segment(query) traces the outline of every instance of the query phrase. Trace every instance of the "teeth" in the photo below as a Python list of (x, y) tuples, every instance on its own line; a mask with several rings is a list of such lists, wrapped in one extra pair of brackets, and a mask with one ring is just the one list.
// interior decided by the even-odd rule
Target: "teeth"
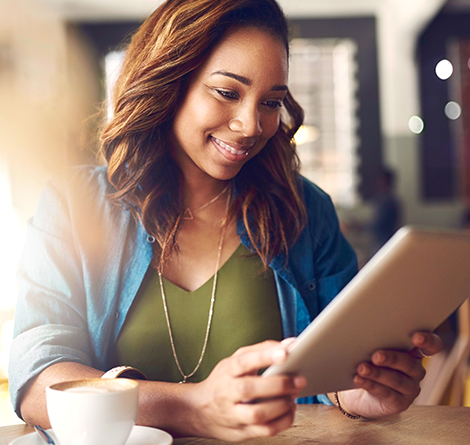
[(220, 140), (214, 137), (213, 139), (214, 139), (217, 144), (232, 154), (238, 155), (242, 155), (247, 153), (248, 149), (244, 150), (237, 150), (234, 148), (226, 144)]

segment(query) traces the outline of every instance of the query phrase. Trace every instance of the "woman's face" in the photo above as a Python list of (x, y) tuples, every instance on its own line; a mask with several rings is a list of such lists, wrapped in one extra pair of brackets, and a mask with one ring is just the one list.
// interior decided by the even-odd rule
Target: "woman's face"
[(287, 90), (288, 71), (287, 52), (281, 41), (263, 31), (248, 26), (229, 33), (215, 48), (207, 60), (191, 79), (187, 93), (176, 113), (172, 127), (171, 140), (174, 157), (188, 180), (188, 175), (205, 176), (221, 180), (231, 179), (238, 173), (244, 164), (255, 156), (262, 150), (266, 143), (277, 131), (280, 120), (280, 109)]

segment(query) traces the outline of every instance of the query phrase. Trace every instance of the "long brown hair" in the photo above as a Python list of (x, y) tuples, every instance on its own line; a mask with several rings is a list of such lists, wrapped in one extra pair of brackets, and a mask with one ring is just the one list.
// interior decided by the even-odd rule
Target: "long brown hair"
[[(170, 155), (169, 133), (175, 112), (187, 88), (191, 74), (202, 65), (213, 48), (231, 28), (254, 25), (280, 39), (288, 52), (288, 28), (285, 16), (275, 0), (168, 0), (149, 17), (132, 38), (114, 93), (114, 116), (102, 132), (102, 152), (108, 163), (108, 178), (117, 190), (111, 198), (119, 204), (128, 206), (133, 214), (140, 218), (147, 232), (155, 238), (154, 253), (160, 268), (176, 246), (176, 236), (182, 213), (183, 184), (181, 171)], [(297, 239), (306, 223), (306, 211), (302, 200), (298, 175), (299, 167), (293, 136), (303, 121), (303, 110), (288, 93), (284, 101), (283, 115), (277, 132), (256, 157), (246, 163), (236, 177), (232, 180), (236, 195), (232, 208), (238, 219), (243, 220), (250, 241), (266, 267), (277, 254), (288, 253), (288, 249)]]

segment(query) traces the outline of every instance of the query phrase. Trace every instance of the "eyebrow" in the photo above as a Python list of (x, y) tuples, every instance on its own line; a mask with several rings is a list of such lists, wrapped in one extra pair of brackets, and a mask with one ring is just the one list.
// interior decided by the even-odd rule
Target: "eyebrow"
[[(223, 71), (216, 71), (211, 74), (211, 76), (218, 75), (220, 75), (228, 77), (234, 79), (243, 84), (249, 86), (252, 84), (251, 80), (245, 77), (231, 72)], [(269, 90), (272, 91), (287, 91), (288, 89), (287, 85), (275, 85)]]

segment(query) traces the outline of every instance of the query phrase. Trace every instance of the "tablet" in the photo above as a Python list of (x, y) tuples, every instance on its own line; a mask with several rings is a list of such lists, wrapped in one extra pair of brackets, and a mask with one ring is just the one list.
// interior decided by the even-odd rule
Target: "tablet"
[(402, 227), (297, 338), (289, 347), (289, 354), (285, 363), (268, 367), (263, 376), (283, 373), (304, 375), (309, 383), (300, 393), (299, 397), (355, 388), (353, 381), (357, 365), (361, 362), (370, 360), (371, 353), (378, 349), (387, 348), (409, 350), (413, 347), (409, 336), (416, 331), (433, 331), (470, 296), (470, 232)]

